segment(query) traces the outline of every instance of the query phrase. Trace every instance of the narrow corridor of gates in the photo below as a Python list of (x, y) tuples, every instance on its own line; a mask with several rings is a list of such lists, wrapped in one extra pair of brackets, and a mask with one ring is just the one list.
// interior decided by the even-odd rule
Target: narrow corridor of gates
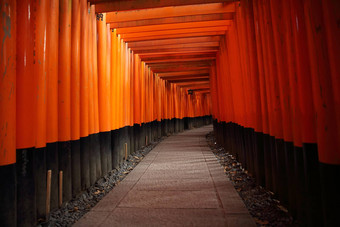
[(204, 136), (214, 128), (210, 125), (200, 128), (186, 131), (169, 137), (160, 143), (128, 174), (126, 178), (98, 203), (94, 208), (75, 224), (75, 226), (190, 226), (256, 226), (253, 220), (234, 187), (225, 174), (224, 170), (208, 146)]
[(335, 226), (339, 224), (340, 202), (340, 77), (340, 0), (90, 0), (0, 0), (0, 179), (0, 224), (4, 226), (33, 226), (49, 220), (49, 215), (92, 186), (109, 171), (120, 168), (127, 156), (158, 138), (213, 122), (217, 142), (236, 157), (261, 186), (273, 192), (301, 226)]

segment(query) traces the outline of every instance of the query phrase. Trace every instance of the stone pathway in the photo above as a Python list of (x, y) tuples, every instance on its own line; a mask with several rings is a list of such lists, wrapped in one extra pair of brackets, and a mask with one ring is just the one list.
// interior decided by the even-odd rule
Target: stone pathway
[(154, 148), (128, 175), (128, 176), (107, 195), (89, 212), (77, 222), (74, 226), (256, 226), (254, 221), (232, 184), (226, 176), (223, 169), (206, 143), (205, 135), (212, 130), (212, 126), (206, 126), (201, 128), (191, 130), (168, 137)]

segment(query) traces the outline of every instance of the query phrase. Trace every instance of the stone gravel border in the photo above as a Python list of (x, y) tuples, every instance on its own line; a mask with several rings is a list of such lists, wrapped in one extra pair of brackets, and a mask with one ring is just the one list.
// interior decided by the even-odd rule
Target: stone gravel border
[(279, 201), (274, 198), (274, 193), (256, 184), (255, 180), (242, 166), (233, 155), (229, 154), (223, 147), (216, 143), (216, 139), (213, 132), (209, 132), (206, 136), (207, 143), (216, 157), (224, 168), (224, 172), (232, 182), (236, 190), (239, 194), (253, 218), (258, 226), (299, 226), (297, 222), (292, 217), (284, 206)]
[(165, 138), (163, 137), (136, 151), (132, 154), (128, 156), (128, 159), (123, 162), (118, 169), (115, 169), (107, 173), (104, 177), (100, 178), (97, 182), (79, 195), (71, 200), (63, 204), (61, 208), (50, 213), (50, 217), (48, 222), (39, 224), (38, 227), (46, 227), (44, 226), (52, 227), (56, 226), (57, 227), (71, 226), (84, 215), (93, 207), (109, 192), (125, 178), (129, 172), (131, 172), (135, 166), (137, 166), (140, 161), (159, 143)]

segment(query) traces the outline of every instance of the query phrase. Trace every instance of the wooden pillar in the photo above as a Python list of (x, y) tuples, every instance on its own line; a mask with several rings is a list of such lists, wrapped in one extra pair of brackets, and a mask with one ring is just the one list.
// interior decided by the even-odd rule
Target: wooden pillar
[(36, 165), (35, 174), (36, 191), (37, 219), (41, 218), (45, 219), (46, 203), (45, 204), (46, 192), (46, 129), (47, 85), (47, 66), (48, 68), (47, 59), (47, 18), (50, 10), (49, 1), (40, 1), (36, 3), (35, 47), (34, 71), (37, 93), (37, 113), (35, 117), (36, 121), (36, 147), (37, 149), (34, 155), (35, 162), (40, 164)]
[(16, 1), (0, 0), (1, 22), (2, 28), (0, 31), (0, 35), (2, 42), (0, 53), (0, 69), (1, 73), (0, 86), (0, 142), (0, 176), (2, 180), (0, 191), (2, 199), (0, 211), (0, 223), (6, 226), (16, 226), (16, 203), (17, 199), (16, 194), (16, 171), (15, 167), (16, 159), (16, 37), (17, 16), (16, 6), (17, 8)]
[(71, 129), (71, 143), (72, 157), (71, 155), (72, 163), (72, 195), (74, 196), (81, 191), (81, 170), (80, 147), (80, 36), (81, 32), (80, 7), (80, 0), (72, 0), (71, 27), (71, 79), (70, 84), (71, 94), (71, 107), (70, 111), (71, 113), (70, 117)]
[(67, 0), (60, 0), (59, 33), (59, 61), (58, 96), (59, 110), (58, 108), (59, 124), (59, 156), (59, 171), (63, 171), (63, 201), (69, 201), (72, 197), (72, 176), (71, 141), (70, 143), (71, 137), (71, 40), (71, 29), (72, 7)]
[(90, 186), (90, 162), (89, 164), (90, 156), (90, 142), (88, 137), (89, 133), (89, 79), (88, 74), (89, 70), (88, 65), (88, 15), (87, 0), (80, 0), (80, 19), (81, 23), (80, 36), (80, 139), (81, 137), (80, 145), (81, 153), (80, 151), (81, 165), (81, 185), (83, 190)]
[(36, 89), (34, 77), (33, 67), (34, 31), (34, 17), (33, 0), (28, 0), (26, 1), (22, 1), (17, 7), (17, 21), (20, 25), (21, 29), (17, 31), (17, 40), (16, 44), (17, 56), (16, 68), (17, 66), (16, 87), (16, 137), (17, 159), (16, 165), (17, 171), (17, 225), (20, 226), (25, 224), (34, 226), (36, 223), (35, 189), (33, 155), (35, 143), (35, 122), (34, 120), (36, 112)]
[(93, 61), (94, 63), (93, 50), (93, 37), (94, 39), (93, 33), (97, 33), (96, 32), (93, 27), (93, 21), (91, 20), (96, 20), (91, 12), (90, 2), (87, 6), (88, 28), (88, 41), (87, 45), (88, 51), (87, 57), (88, 71), (88, 121), (89, 119), (88, 125), (88, 129), (90, 148), (90, 156), (89, 160), (90, 164), (90, 182), (92, 186), (96, 181), (96, 180), (100, 178), (102, 174), (100, 160), (100, 140), (99, 135), (94, 133), (94, 116), (94, 74), (94, 68)]
[[(324, 3), (321, 1), (316, 1), (304, 0), (304, 8), (307, 36), (313, 93), (313, 98), (316, 117), (316, 131), (321, 178), (324, 225), (331, 226), (337, 223), (338, 204), (340, 200), (339, 193), (339, 187), (332, 179), (340, 173), (340, 152), (339, 129), (337, 124), (338, 114), (335, 100), (338, 100), (337, 93), (338, 95), (339, 85), (338, 80), (334, 77), (337, 68), (334, 64), (336, 49), (339, 45), (332, 46), (336, 37), (338, 28), (334, 24), (336, 19), (333, 9), (339, 9), (339, 3), (333, 3), (332, 9), (328, 8), (330, 2)], [(322, 7), (326, 7), (324, 16)]]

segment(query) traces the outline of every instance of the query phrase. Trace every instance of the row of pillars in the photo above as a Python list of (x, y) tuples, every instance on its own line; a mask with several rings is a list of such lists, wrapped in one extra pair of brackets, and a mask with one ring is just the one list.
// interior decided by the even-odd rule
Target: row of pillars
[(340, 211), (340, 202), (338, 180), (340, 172), (340, 79), (340, 64), (335, 63), (340, 59), (339, 27), (340, 11), (340, 2), (329, 0), (241, 0), (236, 5), (235, 18), (221, 43), (217, 59), (216, 69), (212, 69), (211, 78), (213, 115), (216, 120), (215, 128), (219, 142), (225, 146), (226, 150), (236, 155), (249, 171), (255, 175), (258, 183), (273, 191), (280, 200), (299, 221), (301, 225), (316, 226), (337, 226), (337, 216)]
[(21, 149), (17, 150), (17, 163), (13, 165), (3, 166), (0, 167), (0, 173), (3, 185), (0, 189), (3, 196), (2, 199), (0, 221), (6, 226), (35, 226), (39, 223), (48, 221), (49, 217), (49, 213), (54, 211), (72, 199), (78, 196), (84, 191), (93, 185), (102, 177), (112, 170), (119, 168), (129, 155), (133, 155), (134, 152), (158, 140), (162, 137), (167, 136), (211, 123), (211, 116), (155, 121), (139, 125), (129, 126), (113, 131), (95, 134), (73, 141), (47, 144), (47, 148), (39, 148)]

